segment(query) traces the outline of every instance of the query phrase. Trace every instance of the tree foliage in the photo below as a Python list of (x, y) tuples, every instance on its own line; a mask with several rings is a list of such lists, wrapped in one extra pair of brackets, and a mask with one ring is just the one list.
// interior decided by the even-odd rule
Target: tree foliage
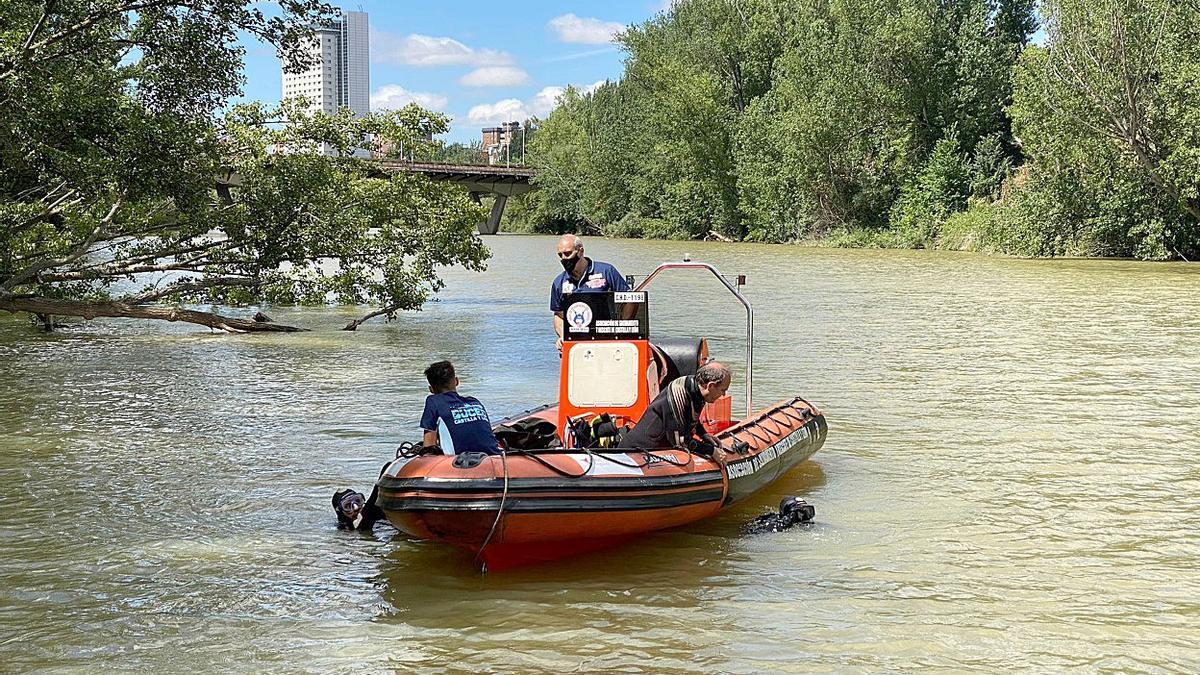
[[(374, 303), (386, 314), (417, 307), (441, 285), (435, 268), (456, 263), (480, 270), (487, 255), (472, 230), (484, 214), (461, 191), (411, 175), (384, 176), (348, 154), (376, 142), (412, 144), (446, 129), (446, 117), (414, 107), (368, 116), (306, 114), (298, 101), (270, 111), (258, 105), (238, 106), (221, 117), (216, 112), (243, 84), (238, 32), (250, 33), (276, 46), (291, 68), (304, 67), (312, 25), (330, 19), (332, 8), (310, 0), (281, 0), (272, 15), (246, 0), (50, 0), (42, 4), (0, 0), (0, 187), (0, 309), (75, 316), (128, 316), (193, 321), (234, 331), (287, 328), (198, 312), (164, 311), (150, 305), (166, 301)], [(320, 148), (333, 148), (340, 156), (322, 155)], [(218, 190), (218, 178), (236, 186)]]
[(1195, 257), (1200, 251), (1200, 25), (1200, 7), (1190, 2), (1102, 0), (1055, 0), (1045, 4), (1048, 46), (1029, 48), (1021, 62), (1013, 117), (1030, 164), (1029, 180), (1003, 215), (1021, 231), (1027, 247), (1035, 253), (1134, 256), (1150, 258)]
[[(547, 130), (533, 145), (544, 191), (530, 195), (523, 216), (542, 229), (596, 229), (619, 235), (693, 238), (710, 236), (767, 241), (815, 239), (899, 246), (967, 246), (1031, 255), (1133, 255), (1152, 258), (1200, 255), (1199, 100), (1200, 2), (1152, 0), (966, 0), (681, 0), (669, 11), (629, 30), (620, 38), (628, 55), (623, 78), (589, 93), (569, 92), (542, 126)], [(1043, 17), (1045, 40), (1029, 45)]]

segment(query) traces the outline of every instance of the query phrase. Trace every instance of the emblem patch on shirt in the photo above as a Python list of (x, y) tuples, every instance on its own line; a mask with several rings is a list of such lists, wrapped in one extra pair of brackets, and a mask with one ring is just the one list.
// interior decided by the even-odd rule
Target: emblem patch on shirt
[(600, 289), (606, 287), (607, 281), (602, 274), (592, 274), (586, 283), (587, 287), (594, 289)]

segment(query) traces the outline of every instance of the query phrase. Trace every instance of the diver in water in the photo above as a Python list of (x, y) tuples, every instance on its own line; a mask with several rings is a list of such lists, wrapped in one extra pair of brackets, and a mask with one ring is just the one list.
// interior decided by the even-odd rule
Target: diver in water
[(375, 503), (377, 492), (377, 487), (368, 499), (362, 493), (348, 489), (340, 490), (334, 493), (332, 500), (333, 507), (338, 521), (337, 525), (339, 529), (349, 529), (370, 530), (377, 521), (384, 518), (383, 512)]
[(757, 517), (743, 526), (743, 530), (749, 534), (758, 534), (770, 532), (780, 532), (797, 524), (809, 522), (815, 517), (815, 508), (804, 500), (794, 496), (784, 497), (780, 504), (779, 511), (765, 514)]
[[(338, 490), (333, 494), (332, 503), (337, 519), (337, 525), (339, 529), (351, 529), (368, 530), (372, 529), (375, 522), (386, 519), (384, 513), (376, 503), (378, 496), (378, 484), (373, 489), (369, 497), (365, 497), (362, 493), (349, 489)], [(380, 476), (386, 471), (391, 462), (383, 464)]]

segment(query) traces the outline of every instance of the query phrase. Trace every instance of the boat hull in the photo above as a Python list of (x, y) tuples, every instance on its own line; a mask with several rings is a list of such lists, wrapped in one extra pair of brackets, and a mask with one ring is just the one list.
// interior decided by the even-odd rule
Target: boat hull
[[(717, 434), (725, 446), (745, 449), (719, 462), (680, 450), (632, 451), (561, 449), (510, 452), (505, 456), (490, 456), (471, 467), (441, 455), (395, 460), (378, 482), (378, 503), (393, 525), (411, 536), (448, 543), (471, 551), (492, 570), (530, 562), (559, 558), (610, 546), (648, 532), (675, 527), (706, 518), (761, 489), (816, 452), (824, 442), (827, 427), (823, 415), (812, 405), (798, 398), (780, 403)], [(527, 415), (546, 419), (557, 412), (548, 406)]]

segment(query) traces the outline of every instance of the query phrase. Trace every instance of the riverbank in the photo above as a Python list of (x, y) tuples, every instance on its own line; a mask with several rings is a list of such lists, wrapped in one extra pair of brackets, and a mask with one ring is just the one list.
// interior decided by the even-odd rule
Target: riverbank
[[(939, 221), (909, 230), (879, 229), (835, 229), (818, 236), (812, 234), (787, 240), (749, 243), (772, 243), (814, 248), (917, 250), (937, 250), (1007, 256), (1017, 258), (1042, 259), (1143, 260), (1150, 262), (1192, 262), (1181, 253), (1161, 245), (1140, 255), (1119, 254), (1108, 249), (1100, 242), (1080, 237), (1073, 241), (1057, 238), (1037, 229), (1022, 228), (1011, 212), (1018, 207), (1005, 203), (975, 205), (967, 211), (952, 214)], [(637, 219), (626, 218), (620, 223), (591, 229), (582, 236), (598, 236), (613, 239), (633, 239), (675, 241), (696, 241), (689, 238), (659, 231), (664, 236), (646, 236), (647, 230)], [(510, 209), (505, 214), (500, 230), (506, 234), (545, 235), (544, 226), (526, 220), (529, 206), (521, 204), (522, 197), (509, 199)], [(706, 239), (735, 243), (727, 237), (710, 234)]]

